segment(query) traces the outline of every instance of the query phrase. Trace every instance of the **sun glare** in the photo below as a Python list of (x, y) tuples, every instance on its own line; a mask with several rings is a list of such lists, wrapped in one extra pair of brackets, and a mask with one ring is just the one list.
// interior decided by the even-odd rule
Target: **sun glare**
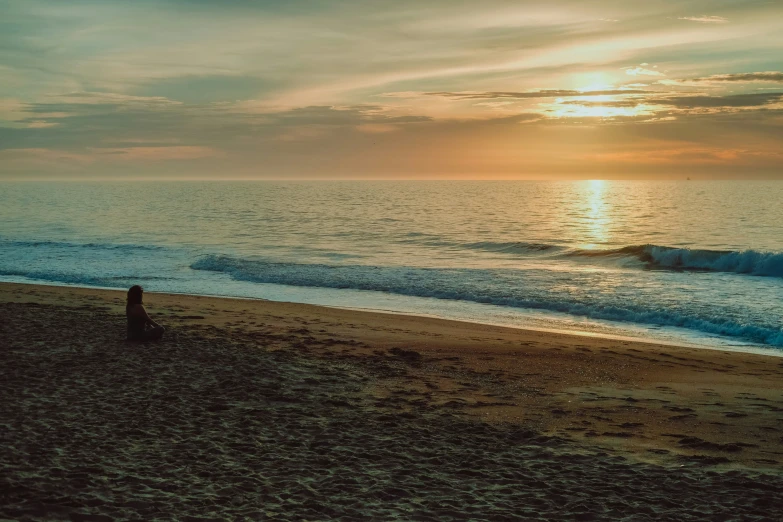
[(584, 246), (588, 249), (593, 249), (597, 248), (608, 240), (608, 227), (610, 220), (608, 213), (605, 189), (606, 191), (606, 182), (603, 180), (588, 180), (584, 195), (585, 194), (587, 214), (586, 216), (589, 235), (589, 243)]
[(652, 115), (651, 107), (643, 104), (634, 105), (634, 99), (621, 95), (590, 95), (588, 91), (582, 96), (563, 98), (557, 98), (554, 103), (542, 104), (546, 113), (552, 117), (563, 118), (586, 117), (607, 118)]
[(594, 83), (584, 87), (577, 89), (578, 91), (588, 93), (594, 91), (601, 91), (613, 89), (615, 88), (614, 85), (607, 83)]

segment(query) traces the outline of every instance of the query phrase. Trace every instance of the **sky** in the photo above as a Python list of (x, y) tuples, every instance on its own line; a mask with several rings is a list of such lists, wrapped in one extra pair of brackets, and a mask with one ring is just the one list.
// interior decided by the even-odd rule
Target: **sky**
[(783, 0), (581, 0), (457, 2), (453, 0), (272, 1), (260, 0), (0, 0), (0, 179), (356, 179), (534, 179), (783, 178)]

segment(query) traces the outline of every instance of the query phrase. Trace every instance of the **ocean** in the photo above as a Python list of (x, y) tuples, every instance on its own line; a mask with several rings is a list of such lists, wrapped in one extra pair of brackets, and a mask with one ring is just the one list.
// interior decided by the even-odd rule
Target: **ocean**
[(180, 182), (108, 181), (104, 182), (0, 182), (0, 281), (119, 288), (140, 284), (148, 291), (257, 298), (416, 314), (517, 327), (574, 332), (589, 335), (653, 339), (662, 342), (751, 351), (783, 351), (783, 181), (313, 181), (303, 182), (240, 181)]

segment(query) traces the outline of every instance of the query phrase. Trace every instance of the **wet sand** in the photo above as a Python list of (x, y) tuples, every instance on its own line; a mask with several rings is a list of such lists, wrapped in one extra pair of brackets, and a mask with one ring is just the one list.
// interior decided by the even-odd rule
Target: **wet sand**
[(257, 520), (391, 519), (410, 520), (779, 520), (783, 498), (783, 359), (770, 356), (696, 349), (521, 330), (426, 318), (352, 311), (296, 304), (145, 293), (147, 311), (168, 329), (164, 341), (142, 345), (124, 342), (124, 292), (0, 283), (0, 520)]

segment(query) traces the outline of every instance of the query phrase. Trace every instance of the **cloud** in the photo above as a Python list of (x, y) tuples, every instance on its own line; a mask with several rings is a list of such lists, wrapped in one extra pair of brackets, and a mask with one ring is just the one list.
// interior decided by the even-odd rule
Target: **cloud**
[[(29, 151), (3, 154), (0, 176), (19, 164), (82, 165), (103, 177), (106, 164), (129, 172), (167, 172), (255, 172), (268, 167), (274, 173), (344, 172), (358, 164), (368, 177), (387, 167), (388, 171), (470, 169), (479, 177), (489, 165), (517, 173), (528, 168), (528, 160), (539, 165), (562, 164), (575, 148), (598, 151), (629, 141), (639, 127), (664, 127), (697, 148), (744, 147), (773, 135), (780, 140), (783, 127), (776, 91), (767, 98), (746, 95), (778, 90), (783, 81), (776, 59), (783, 44), (779, 23), (783, 8), (778, 1), (721, 2), (720, 10), (709, 0), (638, 2), (559, 0), (552, 2), (489, 0), (479, 3), (427, 0), (403, 5), (394, 1), (289, 3), (264, 0), (144, 0), (0, 1), (0, 148)], [(723, 143), (703, 143), (710, 131), (732, 136)], [(523, 162), (517, 150), (520, 143), (531, 144)], [(611, 127), (623, 130), (602, 142)], [(694, 80), (660, 80), (700, 76)], [(676, 125), (661, 120), (676, 117)]]
[(80, 93), (46, 98), (46, 102), (8, 106), (14, 108), (12, 126), (0, 127), (0, 149), (68, 151), (100, 161), (150, 162), (224, 157), (231, 151), (241, 156), (264, 142), (313, 140), (332, 134), (349, 135), (353, 132), (368, 132), (397, 129), (432, 121), (432, 117), (381, 105), (366, 104), (342, 106), (310, 106), (291, 109), (275, 109), (243, 104), (181, 104), (164, 99)]
[(713, 113), (724, 111), (763, 109), (783, 101), (783, 91), (774, 93), (756, 93), (722, 96), (698, 95), (676, 95), (664, 96), (658, 95), (619, 100), (594, 101), (586, 100), (569, 100), (563, 101), (549, 109), (549, 112), (557, 112), (557, 106), (563, 105), (590, 108), (625, 108), (644, 107), (646, 113), (659, 113), (677, 110), (678, 114), (689, 113), (701, 114), (705, 111)]
[(99, 92), (78, 91), (55, 95), (49, 95), (47, 98), (67, 103), (74, 103), (94, 105), (129, 105), (151, 107), (178, 105), (182, 103), (160, 96), (136, 96), (118, 93), (108, 92)]
[(188, 160), (219, 156), (223, 153), (211, 147), (197, 146), (137, 146), (135, 147), (92, 147), (76, 152), (62, 149), (42, 148), (25, 148), (0, 150), (0, 157), (4, 157), (10, 160), (18, 160), (78, 163), (89, 164), (98, 161), (108, 162), (145, 160), (149, 161), (172, 160)]
[(189, 160), (223, 156), (222, 152), (211, 147), (201, 146), (138, 146), (136, 147), (110, 148), (89, 148), (90, 152), (95, 153), (98, 158), (111, 160), (134, 161)]
[(722, 96), (709, 96), (705, 95), (685, 96), (676, 96), (661, 98), (649, 98), (643, 101), (649, 104), (665, 105), (683, 109), (712, 108), (740, 108), (765, 106), (779, 102), (783, 100), (783, 92), (777, 92), (775, 93), (757, 93)]
[(716, 23), (720, 24), (729, 22), (729, 19), (719, 16), (714, 16), (703, 15), (699, 16), (681, 17), (677, 18), (681, 20), (691, 21), (701, 23)]
[(608, 101), (594, 101), (574, 100), (562, 101), (561, 104), (570, 105), (577, 105), (585, 107), (611, 107), (620, 108), (635, 107), (643, 103), (643, 100), (630, 100)]
[(513, 115), (479, 120), (468, 121), (464, 123), (482, 125), (490, 124), (491, 125), (516, 124), (525, 123), (535, 123), (544, 119), (543, 115), (536, 113), (521, 113)]
[(183, 104), (161, 97), (142, 97), (111, 93), (89, 92), (73, 92), (59, 95), (50, 95), (43, 98), (42, 102), (34, 102), (18, 103), (13, 114), (13, 118), (6, 116), (9, 120), (24, 124), (30, 127), (46, 127), (61, 124), (63, 119), (80, 116), (140, 112), (156, 112), (161, 113), (179, 108)]
[(41, 166), (74, 167), (85, 166), (94, 162), (94, 159), (88, 154), (63, 150), (43, 148), (34, 148), (16, 148), (0, 150), (0, 159), (9, 166), (24, 166), (41, 167)]
[(627, 75), (636, 76), (648, 75), (649, 76), (665, 76), (663, 73), (641, 67), (637, 67), (633, 68), (630, 68), (625, 71)]
[(365, 104), (367, 105), (343, 106), (310, 106), (262, 113), (269, 121), (290, 124), (353, 126), (363, 124), (409, 124), (426, 122), (432, 120), (430, 116), (420, 115), (397, 115), (385, 106)]
[(783, 83), (783, 72), (771, 71), (764, 72), (740, 73), (714, 75), (705, 77), (689, 79), (688, 82), (772, 82)]
[(586, 91), (555, 89), (545, 90), (524, 92), (502, 91), (476, 92), (472, 91), (456, 92), (425, 92), (420, 94), (427, 96), (435, 96), (459, 100), (482, 99), (528, 99), (569, 97), (578, 96), (610, 96), (640, 94), (648, 93), (649, 91), (634, 89), (612, 89), (606, 90)]
[(50, 122), (38, 120), (28, 120), (24, 123), (26, 123), (26, 127), (31, 128), (43, 128), (54, 127), (60, 124), (56, 122)]
[(596, 160), (611, 163), (645, 164), (662, 165), (724, 165), (728, 163), (735, 163), (760, 158), (766, 158), (773, 161), (781, 160), (781, 153), (774, 151), (767, 151), (755, 149), (704, 147), (689, 145), (684, 146), (676, 143), (669, 143), (667, 148), (659, 148), (655, 150), (643, 150), (587, 155), (585, 159)]

